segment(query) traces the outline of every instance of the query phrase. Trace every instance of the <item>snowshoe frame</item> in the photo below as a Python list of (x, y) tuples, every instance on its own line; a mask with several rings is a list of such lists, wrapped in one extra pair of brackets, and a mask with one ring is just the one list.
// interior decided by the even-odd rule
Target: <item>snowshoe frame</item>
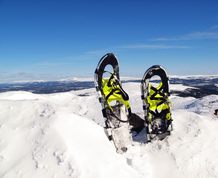
[[(170, 96), (169, 85), (169, 79), (166, 70), (162, 67), (158, 65), (154, 65), (147, 70), (144, 75), (141, 82), (141, 98), (143, 102), (143, 107), (145, 118), (147, 132), (149, 141), (157, 139), (160, 140), (164, 139), (168, 134), (169, 136), (172, 129), (172, 123), (171, 125), (172, 120), (170, 110), (170, 106), (169, 109), (161, 110), (161, 112), (155, 111), (150, 110), (149, 108), (150, 104), (148, 101), (148, 97), (150, 97), (149, 99), (154, 101), (156, 100), (158, 104), (157, 103), (157, 107), (166, 102), (167, 103), (169, 99), (167, 98)], [(161, 82), (162, 82), (158, 88), (155, 88), (151, 86), (151, 88), (149, 86), (150, 79), (154, 76), (158, 76), (161, 78)], [(155, 127), (156, 122), (160, 122), (164, 125), (163, 130), (163, 132), (158, 131)], [(149, 93), (149, 89), (153, 90), (153, 95), (149, 96), (150, 92)], [(168, 127), (171, 126), (171, 128)], [(159, 97), (156, 96), (158, 95)]]

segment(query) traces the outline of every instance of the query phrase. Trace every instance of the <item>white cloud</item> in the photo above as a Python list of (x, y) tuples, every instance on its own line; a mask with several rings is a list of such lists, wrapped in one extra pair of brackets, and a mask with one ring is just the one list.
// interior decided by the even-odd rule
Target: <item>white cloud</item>
[(218, 33), (214, 32), (194, 32), (196, 33), (192, 33), (186, 36), (187, 39), (218, 39)]
[(35, 76), (31, 74), (23, 72), (21, 72), (11, 75), (11, 77), (15, 77), (15, 78), (19, 77), (24, 78), (34, 78)]
[(188, 46), (184, 46), (168, 45), (151, 45), (144, 44), (140, 45), (134, 45), (120, 46), (120, 48), (125, 49), (174, 49), (183, 48), (181, 49), (187, 48), (191, 48)]
[(218, 29), (218, 25), (215, 25), (211, 27), (212, 30), (217, 29)]
[[(203, 40), (218, 39), (218, 33), (216, 32), (195, 32), (193, 33), (192, 33), (181, 36), (173, 38), (163, 38), (165, 37), (161, 38), (151, 39), (151, 41), (172, 41), (187, 40)], [(217, 26), (216, 28), (218, 28)]]
[(95, 56), (103, 56), (101, 55), (111, 52), (115, 53), (114, 52), (130, 50), (138, 50), (153, 49), (151, 50), (160, 49), (180, 49), (191, 48), (190, 46), (186, 46), (172, 45), (156, 44), (158, 45), (144, 44), (139, 44), (135, 45), (127, 45), (115, 46), (110, 48), (99, 50), (94, 51), (90, 51), (87, 53)]
[(56, 66), (63, 65), (67, 65), (70, 63), (49, 63), (46, 62), (42, 63), (35, 64), (33, 65), (40, 66)]

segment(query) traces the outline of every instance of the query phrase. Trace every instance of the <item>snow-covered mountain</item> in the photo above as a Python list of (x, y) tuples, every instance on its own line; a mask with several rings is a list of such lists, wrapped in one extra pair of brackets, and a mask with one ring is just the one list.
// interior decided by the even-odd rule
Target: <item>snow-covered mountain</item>
[[(182, 97), (172, 94), (171, 99), (174, 106), (172, 112), (174, 129), (171, 136), (162, 141), (156, 141), (146, 144), (140, 144), (130, 147), (126, 153), (121, 155), (116, 153), (114, 146), (107, 138), (103, 130), (104, 122), (97, 94), (94, 88), (79, 90), (62, 93), (44, 94), (35, 94), (23, 91), (15, 91), (0, 93), (0, 177), (7, 178), (21, 177), (26, 178), (46, 178), (91, 177), (95, 178), (116, 177), (127, 177), (174, 178), (200, 178), (217, 177), (218, 173), (218, 141), (217, 137), (218, 123), (218, 116), (214, 116), (214, 110), (218, 108), (218, 95), (209, 95), (201, 98), (187, 97)], [(143, 117), (142, 103), (139, 82), (125, 82), (123, 87), (130, 97), (130, 102), (133, 112)], [(191, 87), (180, 84), (171, 84), (171, 90), (182, 91)]]
[[(73, 77), (73, 78), (64, 79), (57, 81), (18, 81), (14, 83), (10, 83), (0, 84), (0, 93), (8, 91), (28, 91), (32, 93), (41, 94), (48, 94), (52, 93), (65, 92), (74, 90), (78, 90), (92, 88), (94, 87), (93, 78), (77, 78)], [(212, 94), (218, 95), (218, 75), (209, 75), (207, 76), (195, 75), (193, 76), (170, 76), (170, 84), (181, 84), (187, 86), (189, 86), (184, 90), (171, 90), (171, 93), (184, 97), (189, 97), (189, 96), (193, 97), (198, 98)], [(126, 77), (121, 77), (121, 79), (122, 83), (131, 82), (140, 82), (141, 80), (140, 78)], [(155, 82), (159, 82), (158, 78), (156, 77), (155, 77), (151, 79)]]

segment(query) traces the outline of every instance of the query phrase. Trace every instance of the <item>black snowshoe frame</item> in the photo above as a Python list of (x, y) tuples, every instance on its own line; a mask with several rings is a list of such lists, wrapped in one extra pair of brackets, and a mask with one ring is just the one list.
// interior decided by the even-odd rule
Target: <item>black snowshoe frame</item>
[[(123, 120), (119, 117), (120, 115), (120, 111), (116, 108), (120, 108), (121, 105), (123, 105), (123, 103), (119, 101), (116, 101), (116, 105), (111, 108), (113, 108), (113, 112), (110, 108), (108, 103), (106, 102), (111, 95), (118, 90), (119, 90), (119, 94), (122, 95), (122, 96), (124, 100), (128, 100), (129, 98), (128, 94), (123, 90), (120, 82), (119, 73), (119, 66), (118, 59), (114, 55), (113, 53), (109, 53), (104, 56), (103, 56), (99, 62), (98, 66), (95, 71), (95, 85), (96, 89), (99, 93), (100, 99), (99, 97), (99, 101), (102, 105), (102, 108), (103, 116), (108, 119), (111, 116), (115, 117), (119, 122), (129, 122), (129, 119), (130, 117), (127, 118), (127, 120)], [(113, 69), (113, 73), (109, 72), (111, 75), (109, 79), (108, 86), (110, 86), (110, 82), (113, 78), (115, 80), (116, 84), (117, 85), (121, 88), (120, 89), (116, 89), (111, 91), (107, 96), (105, 96), (102, 90), (102, 84), (103, 74), (109, 71), (106, 71), (104, 70), (107, 65), (111, 65)], [(131, 108), (126, 109), (128, 110), (129, 116), (131, 115)], [(106, 123), (106, 128), (108, 124), (108, 120), (106, 120), (105, 125)]]
[(107, 65), (111, 65), (112, 66), (114, 71), (114, 75), (119, 79), (117, 80), (120, 80), (119, 73), (119, 64), (117, 58), (112, 54), (114, 53), (109, 53), (104, 56), (103, 56), (99, 62), (95, 71), (95, 79), (96, 79), (98, 80), (94, 82), (98, 82), (95, 84), (100, 90), (102, 87), (102, 81), (103, 73), (105, 72), (104, 70)]
[[(127, 151), (127, 145), (132, 143), (129, 127), (129, 119), (131, 114), (131, 110), (128, 101), (129, 98), (126, 92), (122, 89), (119, 76), (119, 67), (118, 60), (113, 53), (109, 53), (104, 56), (100, 60), (95, 71), (95, 86), (99, 96), (99, 101), (102, 106), (102, 112), (105, 119), (105, 132), (109, 140), (113, 141), (116, 149), (118, 153), (122, 153)], [(103, 79), (103, 75), (105, 71), (105, 66), (112, 65), (113, 70), (109, 79)], [(111, 100), (114, 101), (112, 97), (119, 96), (120, 98), (116, 100), (114, 105), (112, 106), (109, 104)]]
[[(154, 140), (156, 139), (160, 140), (164, 139), (168, 134), (169, 136), (172, 129), (172, 120), (170, 110), (168, 109), (163, 110), (159, 111), (156, 108), (156, 111), (149, 110), (149, 108), (150, 104), (148, 103), (147, 99), (149, 95), (149, 83), (152, 77), (155, 76), (159, 76), (161, 80), (162, 84), (162, 85), (159, 89), (152, 87), (151, 88), (155, 93), (149, 97), (152, 100), (157, 100), (161, 101), (156, 105), (158, 106), (166, 102), (166, 101), (170, 95), (169, 86), (169, 79), (166, 70), (162, 67), (158, 65), (154, 65), (147, 70), (144, 75), (141, 82), (141, 98), (143, 102), (143, 107), (145, 118), (147, 133), (148, 137), (148, 141)], [(166, 117), (167, 113), (170, 113), (170, 118), (169, 121)], [(152, 119), (149, 118), (149, 113), (152, 117)], [(162, 97), (156, 97), (157, 94)]]

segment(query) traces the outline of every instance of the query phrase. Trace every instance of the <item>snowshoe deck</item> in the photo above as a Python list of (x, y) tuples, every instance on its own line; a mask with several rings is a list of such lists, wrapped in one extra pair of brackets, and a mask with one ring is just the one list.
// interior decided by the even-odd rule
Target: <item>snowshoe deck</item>
[[(131, 144), (132, 140), (129, 128), (129, 124), (128, 124), (131, 113), (131, 109), (128, 100), (129, 98), (127, 94), (123, 89), (119, 77), (119, 66), (117, 57), (112, 54), (113, 53), (109, 53), (104, 56), (100, 60), (95, 71), (95, 85), (99, 95), (99, 102), (101, 103), (103, 116), (105, 117), (105, 131), (109, 139), (113, 141), (116, 148), (117, 152), (122, 153), (127, 151), (127, 145)], [(107, 79), (103, 78), (103, 74), (106, 72), (105, 69), (108, 64), (112, 66), (113, 70), (110, 74), (110, 77)]]
[[(172, 103), (169, 99), (170, 94), (169, 89), (169, 81), (166, 70), (162, 67), (158, 65), (155, 65), (148, 69), (145, 73), (141, 82), (141, 89), (143, 105), (144, 112), (146, 124), (148, 139), (148, 141), (155, 140), (163, 140), (166, 136), (170, 135), (170, 133), (172, 130), (172, 122), (171, 113), (170, 111), (172, 107)], [(161, 80), (161, 81), (158, 87), (154, 87), (154, 86), (150, 84), (150, 79), (154, 76), (159, 76)]]

